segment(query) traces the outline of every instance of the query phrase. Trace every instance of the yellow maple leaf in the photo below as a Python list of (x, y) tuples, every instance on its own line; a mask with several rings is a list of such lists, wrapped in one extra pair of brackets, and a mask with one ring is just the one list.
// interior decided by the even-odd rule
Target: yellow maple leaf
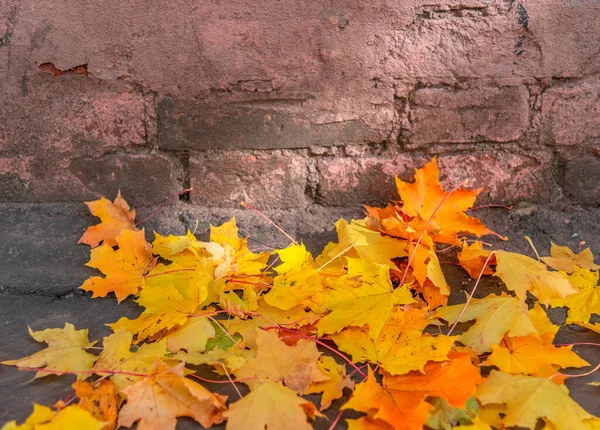
[(559, 246), (552, 242), (550, 252), (551, 256), (547, 257), (542, 257), (541, 260), (553, 269), (566, 272), (567, 273), (571, 273), (578, 267), (583, 269), (594, 270), (600, 269), (599, 265), (594, 264), (593, 260), (593, 255), (589, 247), (576, 254), (569, 248), (565, 246)]
[(542, 304), (550, 304), (551, 299), (556, 298), (563, 298), (571, 294), (575, 294), (578, 291), (570, 284), (568, 279), (563, 274), (548, 271), (544, 264), (524, 255), (503, 251), (496, 251), (496, 261), (497, 263), (495, 276), (499, 277), (505, 284), (508, 289), (514, 291), (521, 300), (526, 300), (528, 291), (536, 297)]
[(554, 338), (560, 327), (552, 323), (549, 318), (546, 312), (543, 308), (539, 303), (535, 303), (534, 307), (528, 311), (529, 318), (533, 324), (537, 333), (542, 341), (547, 344), (551, 344), (553, 342)]
[(369, 330), (369, 337), (373, 339), (377, 338), (383, 326), (396, 305), (413, 303), (415, 302), (409, 290), (404, 286), (394, 289), (391, 282), (389, 272), (389, 266), (376, 264), (366, 259), (354, 259), (348, 258), (348, 274), (337, 279), (333, 279), (330, 284), (330, 288), (315, 296), (314, 301), (332, 311), (322, 318), (317, 325), (320, 335), (327, 333), (336, 333), (348, 326), (354, 326), (361, 327), (368, 324)]
[(264, 297), (265, 302), (270, 305), (285, 310), (289, 310), (315, 294), (322, 291), (321, 277), (315, 269), (308, 265), (298, 267), (288, 270), (284, 273), (273, 278), (273, 285), (269, 291)]
[(354, 389), (354, 383), (346, 374), (346, 366), (338, 363), (330, 356), (320, 356), (317, 364), (318, 368), (329, 380), (311, 383), (309, 387), (305, 390), (304, 394), (323, 393), (321, 399), (320, 410), (322, 411), (326, 409), (331, 405), (332, 401), (342, 397), (344, 388)]
[(295, 346), (288, 346), (272, 331), (257, 330), (257, 348), (256, 357), (249, 360), (239, 370), (235, 371), (237, 378), (246, 380), (244, 382), (252, 388), (260, 384), (262, 380), (269, 379), (276, 381), (281, 379), (288, 388), (301, 394), (313, 383), (330, 380), (317, 368), (317, 360), (321, 354), (317, 349), (315, 343), (301, 338)]
[(96, 276), (90, 277), (80, 288), (93, 292), (93, 297), (104, 297), (110, 292), (114, 292), (119, 303), (128, 296), (137, 294), (145, 284), (144, 275), (156, 265), (156, 259), (152, 254), (150, 245), (146, 242), (143, 229), (139, 231), (124, 230), (116, 239), (119, 249), (115, 250), (110, 246), (105, 244), (92, 250), (90, 260), (86, 265), (100, 270), (107, 277), (103, 278)]
[(94, 372), (101, 376), (109, 375), (114, 384), (116, 393), (120, 393), (125, 387), (134, 383), (139, 380), (142, 376), (150, 373), (153, 364), (156, 359), (162, 357), (167, 353), (166, 348), (165, 341), (143, 344), (133, 352), (131, 350), (133, 334), (122, 329), (103, 339), (103, 350), (97, 360), (93, 368)]
[(394, 427), (389, 424), (385, 421), (379, 419), (375, 419), (368, 416), (364, 416), (357, 419), (345, 419), (348, 426), (348, 430), (394, 430)]
[(471, 420), (473, 424), (464, 424), (453, 428), (456, 430), (492, 430), (492, 427), (488, 424), (482, 421), (480, 417), (475, 417)]
[[(505, 334), (512, 336), (524, 336), (530, 334), (537, 334), (536, 328), (529, 317), (527, 306), (518, 298), (502, 294), (501, 296), (489, 295), (482, 299), (473, 299), (462, 315), (459, 321), (464, 322), (476, 320), (475, 324), (460, 336), (458, 340), (465, 345), (470, 347), (479, 354), (491, 351), (491, 345), (500, 343)], [(460, 304), (446, 307), (438, 308), (435, 313), (436, 317), (444, 319), (450, 323), (454, 323), (464, 309), (464, 304)]]
[(192, 232), (188, 230), (186, 235), (180, 236), (171, 235), (167, 236), (163, 236), (154, 231), (155, 238), (152, 244), (153, 253), (180, 266), (185, 267), (195, 267), (196, 263), (210, 256), (205, 249), (204, 243), (198, 240)]
[(215, 336), (215, 331), (213, 326), (206, 317), (190, 317), (183, 325), (171, 331), (165, 336), (168, 350), (175, 353), (182, 349), (188, 352), (203, 352), (206, 346), (207, 340)]
[(210, 238), (210, 242), (204, 243), (204, 247), (212, 255), (211, 259), (216, 268), (214, 272), (215, 279), (223, 278), (230, 275), (260, 275), (265, 268), (269, 257), (269, 253), (262, 253), (256, 254), (250, 251), (247, 246), (247, 239), (239, 238), (239, 232), (234, 218), (218, 227), (211, 226)]
[(395, 309), (381, 331), (377, 339), (372, 340), (365, 328), (350, 327), (331, 337), (341, 350), (351, 355), (355, 362), (368, 362), (378, 364), (385, 370), (394, 375), (404, 374), (413, 370), (423, 371), (428, 361), (445, 361), (457, 337), (423, 335), (423, 329), (430, 323), (425, 317), (426, 309), (413, 309), (406, 311), (399, 309)]
[(226, 430), (236, 430), (240, 429), (251, 430), (280, 429), (309, 430), (313, 427), (308, 423), (304, 405), (310, 402), (298, 396), (290, 389), (269, 379), (265, 379), (256, 384), (250, 393), (229, 406), (229, 410), (225, 413), (228, 420)]
[(86, 244), (94, 248), (101, 242), (111, 247), (117, 245), (116, 237), (120, 235), (123, 230), (137, 230), (134, 223), (135, 215), (135, 210), (129, 211), (130, 207), (122, 197), (119, 191), (115, 199), (114, 203), (103, 197), (98, 200), (84, 203), (89, 207), (91, 213), (101, 219), (101, 223), (97, 225), (88, 227), (78, 242)]
[(539, 338), (529, 335), (530, 336), (510, 337), (506, 336), (499, 345), (492, 345), (492, 352), (485, 362), (486, 365), (495, 366), (502, 372), (514, 374), (524, 374), (546, 378), (556, 374), (561, 368), (590, 366), (588, 363), (571, 350), (572, 346), (560, 347), (545, 343)]
[(592, 314), (596, 314), (600, 313), (600, 286), (598, 286), (599, 275), (598, 271), (591, 271), (582, 268), (576, 267), (571, 275), (569, 275), (569, 281), (574, 288), (578, 291), (576, 294), (570, 295), (564, 298), (556, 298), (551, 301), (551, 306), (560, 307), (564, 306), (568, 308), (567, 323), (588, 323)]
[(291, 270), (304, 266), (310, 267), (314, 262), (312, 255), (306, 249), (305, 245), (301, 243), (302, 244), (292, 244), (286, 248), (276, 251), (282, 263), (274, 268), (280, 275), (286, 273)]
[(494, 404), (505, 404), (506, 408), (502, 422), (505, 427), (517, 426), (531, 429), (535, 428), (538, 419), (542, 418), (553, 425), (556, 430), (563, 430), (586, 429), (587, 426), (584, 421), (596, 418), (588, 413), (569, 397), (567, 388), (563, 385), (557, 385), (550, 379), (519, 375), (513, 375), (493, 370), (488, 378), (478, 386), (476, 397), (483, 405)]
[(182, 416), (191, 417), (206, 428), (224, 421), (225, 403), (227, 396), (212, 393), (202, 386), (184, 377), (184, 362), (171, 369), (161, 361), (156, 359), (150, 375), (123, 389), (122, 392), (127, 398), (125, 405), (119, 410), (118, 425), (128, 427), (139, 421), (138, 430), (175, 430), (177, 418)]
[(42, 406), (34, 403), (34, 409), (32, 413), (26, 420), (24, 424), (18, 425), (13, 421), (6, 423), (1, 430), (79, 430), (81, 429), (100, 430), (106, 427), (109, 423), (98, 420), (89, 412), (78, 405), (71, 405), (55, 411), (45, 406)]
[(57, 328), (34, 331), (28, 327), (29, 334), (38, 342), (44, 342), (48, 344), (46, 348), (27, 357), (15, 360), (4, 360), (1, 364), (16, 366), (20, 369), (46, 369), (36, 373), (35, 379), (53, 374), (57, 374), (73, 372), (78, 372), (77, 379), (85, 379), (89, 374), (84, 372), (93, 367), (97, 357), (84, 350), (94, 346), (97, 341), (89, 342), (87, 329), (77, 330), (71, 323), (66, 323), (63, 329)]
[(370, 418), (381, 420), (392, 426), (395, 430), (421, 430), (428, 419), (428, 411), (434, 408), (425, 401), (425, 393), (415, 393), (391, 389), (386, 386), (378, 384), (372, 370), (369, 367), (369, 374), (366, 380), (358, 385), (349, 401), (341, 409), (353, 409), (362, 412), (367, 413)]
[(349, 223), (344, 219), (340, 219), (335, 224), (338, 235), (339, 245), (339, 249), (338, 253), (350, 246), (355, 250), (358, 257), (367, 258), (378, 264), (388, 264), (392, 258), (407, 257), (407, 241), (392, 237), (383, 235), (367, 227), (367, 219), (359, 220), (353, 220)]
[(171, 285), (164, 287), (153, 287), (147, 286), (143, 289), (137, 302), (146, 308), (144, 312), (137, 318), (133, 320), (123, 317), (115, 323), (109, 325), (113, 330), (124, 329), (136, 335), (138, 342), (176, 326), (182, 326), (196, 309), (198, 305), (206, 296), (206, 289), (200, 298), (197, 297), (188, 299), (183, 297), (177, 289)]
[(111, 430), (115, 428), (117, 420), (117, 401), (114, 392), (114, 384), (109, 380), (99, 380), (93, 383), (82, 381), (75, 382), (72, 386), (74, 388), (76, 396), (79, 398), (78, 407), (88, 411), (96, 420), (107, 423), (103, 430)]

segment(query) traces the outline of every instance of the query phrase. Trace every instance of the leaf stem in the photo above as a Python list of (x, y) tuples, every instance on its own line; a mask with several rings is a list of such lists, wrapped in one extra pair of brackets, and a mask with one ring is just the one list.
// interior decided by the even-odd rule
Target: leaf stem
[(232, 379), (224, 363), (221, 363), (221, 365), (229, 381), (237, 393), (240, 399), (244, 398), (243, 397), (243, 396), (238, 388)]

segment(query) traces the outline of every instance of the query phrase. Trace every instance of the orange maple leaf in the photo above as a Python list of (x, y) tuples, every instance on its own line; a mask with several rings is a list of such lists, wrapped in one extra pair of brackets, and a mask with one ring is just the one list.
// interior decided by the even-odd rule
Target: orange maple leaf
[(425, 401), (425, 393), (396, 390), (386, 387), (385, 380), (383, 385), (378, 384), (372, 370), (369, 368), (369, 374), (365, 382), (358, 384), (350, 400), (341, 409), (353, 409), (362, 412), (367, 413), (370, 418), (384, 421), (397, 430), (421, 430), (428, 419), (428, 411), (434, 408)]
[(481, 190), (456, 189), (451, 193), (443, 191), (439, 179), (439, 169), (435, 158), (420, 169), (416, 169), (414, 183), (405, 182), (396, 177), (396, 184), (402, 203), (398, 206), (391, 205), (383, 209), (368, 207), (369, 225), (380, 231), (389, 235), (411, 240), (421, 234), (425, 229), (428, 222), (427, 232), (435, 242), (456, 245), (460, 244), (459, 233), (473, 234), (479, 237), (488, 234), (495, 234), (477, 219), (466, 215), (465, 211), (471, 208)]
[(472, 353), (460, 353), (451, 351), (449, 355), (450, 360), (443, 362), (428, 362), (424, 369), (424, 373), (413, 371), (405, 375), (397, 376), (385, 374), (384, 384), (387, 388), (399, 391), (415, 393), (423, 393), (423, 397), (432, 396), (444, 398), (452, 407), (463, 408), (466, 402), (473, 394), (478, 384), (485, 380), (480, 374), (479, 368), (473, 365), (471, 359)]
[(461, 267), (468, 273), (471, 278), (478, 278), (483, 269), (483, 275), (490, 275), (494, 274), (494, 270), (489, 266), (497, 264), (493, 256), (484, 270), (484, 265), (492, 251), (483, 249), (482, 242), (476, 241), (471, 244), (463, 244), (462, 250), (458, 254), (458, 261)]
[(102, 242), (109, 246), (117, 246), (116, 237), (120, 234), (122, 230), (137, 230), (134, 223), (136, 213), (135, 210), (129, 211), (130, 207), (126, 201), (121, 197), (120, 190), (113, 202), (103, 197), (95, 201), (85, 203), (89, 208), (91, 213), (101, 219), (101, 223), (90, 227), (89, 226), (77, 243), (87, 244), (93, 248), (97, 246)]
[(90, 260), (86, 265), (100, 270), (106, 277), (93, 276), (86, 280), (80, 288), (93, 292), (93, 297), (104, 297), (110, 292), (114, 292), (119, 302), (128, 296), (137, 294), (144, 285), (144, 275), (155, 266), (157, 260), (153, 256), (150, 244), (146, 242), (143, 229), (139, 231), (125, 230), (115, 239), (120, 248), (116, 250), (106, 244), (92, 250)]
[(107, 430), (115, 428), (117, 420), (117, 402), (114, 393), (115, 388), (113, 382), (109, 380), (99, 380), (94, 383), (79, 381), (75, 382), (72, 386), (74, 388), (76, 396), (80, 399), (78, 403), (79, 407), (91, 413), (92, 416), (99, 421), (107, 423), (103, 430)]

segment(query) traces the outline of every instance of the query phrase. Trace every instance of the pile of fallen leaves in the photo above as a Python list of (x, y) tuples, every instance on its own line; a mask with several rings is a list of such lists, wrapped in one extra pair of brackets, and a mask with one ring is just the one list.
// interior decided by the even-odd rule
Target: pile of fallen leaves
[[(175, 429), (177, 417), (186, 416), (207, 427), (227, 421), (227, 429), (306, 429), (337, 399), (346, 399), (330, 429), (346, 421), (349, 429), (485, 429), (515, 427), (556, 429), (598, 429), (600, 422), (570, 398), (561, 368), (590, 366), (569, 347), (552, 345), (558, 327), (547, 318), (547, 307), (568, 307), (568, 322), (600, 331), (590, 320), (592, 313), (600, 313), (598, 270), (588, 249), (576, 254), (569, 249), (553, 245), (550, 257), (535, 259), (506, 251), (485, 249), (483, 244), (465, 237), (492, 234), (479, 220), (466, 215), (480, 190), (454, 189), (447, 193), (441, 188), (435, 159), (416, 172), (414, 184), (396, 179), (400, 200), (382, 208), (368, 207), (366, 219), (336, 222), (338, 238), (315, 257), (301, 243), (293, 242), (285, 249), (256, 253), (248, 249), (247, 238), (239, 238), (235, 218), (210, 230), (210, 242), (201, 242), (190, 232), (183, 236), (163, 236), (155, 232), (151, 244), (134, 222), (135, 214), (119, 194), (113, 203), (104, 198), (86, 204), (102, 222), (89, 228), (79, 241), (92, 247), (89, 265), (105, 275), (91, 277), (80, 287), (101, 298), (113, 292), (119, 302), (132, 295), (145, 310), (137, 319), (122, 318), (110, 326), (114, 333), (103, 339), (101, 348), (88, 340), (88, 331), (66, 323), (64, 327), (29, 332), (36, 341), (48, 343), (47, 348), (30, 356), (2, 363), (37, 372), (36, 377), (58, 374), (76, 375), (75, 395), (50, 407), (35, 405), (33, 413), (21, 427), (11, 421), (3, 429), (34, 428), (110, 429), (137, 423), (140, 429)], [(459, 264), (474, 278), (497, 276), (507, 288), (477, 300), (470, 293), (465, 304), (447, 306), (449, 291), (436, 251), (441, 247), (460, 247)], [(209, 392), (197, 370), (208, 366), (215, 375), (212, 379), (232, 384), (235, 398)], [(305, 396), (321, 394), (318, 407)]]

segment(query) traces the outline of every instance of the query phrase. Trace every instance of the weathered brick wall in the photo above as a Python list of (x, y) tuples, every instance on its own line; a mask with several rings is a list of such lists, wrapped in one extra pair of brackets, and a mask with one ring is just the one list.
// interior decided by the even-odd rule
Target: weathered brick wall
[(470, 176), (474, 185), (486, 187), (485, 200), (498, 203), (566, 201), (600, 206), (600, 3), (596, 0), (390, 0), (306, 2), (289, 0), (153, 1), (1, 0), (0, 9), (0, 202), (57, 202), (89, 200), (103, 194), (113, 197), (118, 187), (135, 205), (155, 205), (192, 184), (191, 203), (208, 207), (235, 207), (242, 199), (263, 208), (290, 208), (317, 205), (347, 206), (383, 202), (393, 196), (392, 174), (405, 178), (434, 154), (438, 154), (445, 181), (451, 184)]

